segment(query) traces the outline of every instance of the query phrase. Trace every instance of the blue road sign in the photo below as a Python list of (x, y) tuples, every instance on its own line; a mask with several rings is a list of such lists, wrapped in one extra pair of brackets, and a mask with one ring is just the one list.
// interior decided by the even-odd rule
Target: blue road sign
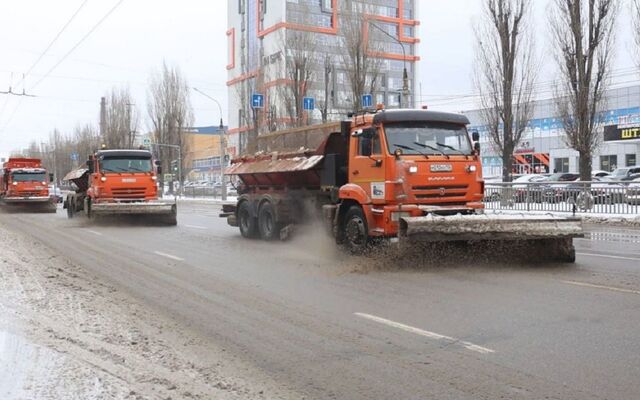
[(262, 94), (253, 94), (252, 99), (252, 107), (255, 108), (264, 108), (264, 95)]
[(310, 97), (305, 97), (303, 100), (303, 109), (306, 110), (314, 110), (315, 108), (315, 99)]
[(76, 152), (74, 152), (70, 154), (70, 157), (72, 161), (78, 161), (79, 157), (79, 154)]
[(372, 95), (370, 94), (364, 94), (366, 95), (362, 95), (362, 107), (365, 108), (369, 108), (373, 106), (373, 102)]

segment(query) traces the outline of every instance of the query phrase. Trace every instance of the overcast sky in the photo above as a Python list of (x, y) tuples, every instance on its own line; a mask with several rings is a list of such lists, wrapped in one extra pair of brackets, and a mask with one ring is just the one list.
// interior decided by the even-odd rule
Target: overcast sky
[[(87, 0), (81, 10), (22, 83), (22, 74), (28, 71), (66, 23), (85, 0), (0, 0), (0, 91), (6, 91), (10, 85), (18, 92), (23, 90), (38, 97), (19, 97), (0, 94), (0, 156), (5, 156), (12, 150), (26, 147), (31, 140), (43, 141), (55, 127), (67, 134), (78, 124), (93, 123), (97, 125), (100, 98), (114, 86), (129, 85), (141, 118), (140, 129), (146, 131), (146, 90), (150, 74), (159, 68), (163, 60), (180, 67), (190, 84), (218, 99), (223, 104), (226, 121), (226, 0)], [(473, 65), (473, 25), (479, 18), (480, 0), (418, 0), (420, 4), (421, 35), (419, 74), (421, 100), (433, 109), (456, 111), (474, 108), (473, 99), (456, 97), (474, 92), (471, 80)], [(546, 0), (535, 0), (535, 16), (536, 38), (543, 63), (542, 81), (552, 79), (553, 61), (548, 50), (548, 36), (544, 33)], [(624, 8), (620, 22), (616, 70), (626, 72), (631, 67), (628, 13)], [(216, 104), (192, 91), (192, 99), (197, 125), (217, 124), (219, 113)], [(120, 5), (67, 57), (62, 59), (116, 4)], [(637, 83), (638, 76), (628, 72), (623, 77), (625, 82)]]

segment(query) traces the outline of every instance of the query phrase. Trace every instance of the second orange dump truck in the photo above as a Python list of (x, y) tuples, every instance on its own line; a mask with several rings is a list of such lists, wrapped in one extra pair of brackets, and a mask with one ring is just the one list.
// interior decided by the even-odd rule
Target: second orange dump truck
[(257, 154), (236, 159), (225, 173), (239, 177), (242, 183), (237, 204), (224, 206), (222, 215), (247, 238), (258, 237), (268, 240), (286, 236), (289, 227), (319, 217), (324, 221), (338, 243), (358, 254), (380, 239), (396, 239), (403, 244), (424, 242), (498, 240), (516, 241), (534, 244), (554, 260), (575, 262), (574, 237), (582, 236), (581, 220), (573, 218), (522, 216), (490, 216), (484, 214), (484, 183), (481, 172), (479, 139), (476, 132), (470, 137), (466, 127), (469, 123), (467, 116), (423, 110), (379, 110), (359, 113), (342, 122), (295, 129), (259, 136)]
[(65, 176), (64, 180), (73, 182), (77, 188), (74, 193), (69, 194), (64, 203), (69, 219), (81, 211), (90, 218), (102, 215), (144, 215), (168, 225), (177, 225), (177, 207), (175, 201), (160, 200), (157, 178), (160, 168), (154, 160), (150, 151), (138, 149), (119, 149), (117, 150), (100, 150), (91, 155), (86, 163), (86, 167), (76, 169)]

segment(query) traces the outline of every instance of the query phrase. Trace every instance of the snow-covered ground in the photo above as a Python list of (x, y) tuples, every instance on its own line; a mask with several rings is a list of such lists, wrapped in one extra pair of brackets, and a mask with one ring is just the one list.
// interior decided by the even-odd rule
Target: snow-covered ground
[[(633, 226), (640, 226), (640, 214), (614, 213), (582, 212), (576, 212), (574, 216), (581, 218), (584, 222), (602, 223), (617, 224)], [(486, 209), (485, 212), (488, 215), (533, 215), (540, 216), (547, 215), (557, 217), (570, 217), (574, 215), (572, 212), (566, 211), (539, 211), (535, 210), (531, 211), (520, 210), (490, 209)]]
[(5, 229), (0, 220), (0, 400), (33, 399), (43, 400), (72, 399), (86, 400), (105, 399), (242, 399), (291, 398), (262, 373), (236, 360), (208, 340), (171, 319), (148, 308), (130, 296), (56, 254), (38, 241)]

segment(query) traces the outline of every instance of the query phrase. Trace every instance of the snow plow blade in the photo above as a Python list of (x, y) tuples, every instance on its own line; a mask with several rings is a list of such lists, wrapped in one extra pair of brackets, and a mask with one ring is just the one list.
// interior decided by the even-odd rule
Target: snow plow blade
[(514, 215), (463, 215), (445, 216), (429, 215), (421, 217), (409, 217), (401, 218), (398, 237), (401, 244), (410, 244), (434, 242), (465, 241), (516, 242), (531, 245), (533, 254), (543, 254), (546, 258), (566, 262), (575, 262), (575, 249), (573, 245), (573, 238), (584, 237), (582, 222), (579, 218), (568, 218), (548, 216)]
[(114, 216), (119, 215), (145, 216), (145, 218), (150, 218), (149, 221), (160, 223), (166, 225), (177, 225), (177, 207), (175, 203), (165, 202), (146, 202), (144, 203), (104, 203), (92, 204), (90, 214), (94, 217), (100, 217), (110, 215)]
[(91, 213), (95, 215), (120, 214), (170, 214), (175, 213), (176, 207), (175, 203), (154, 203), (150, 202), (148, 203), (94, 203), (91, 207)]

